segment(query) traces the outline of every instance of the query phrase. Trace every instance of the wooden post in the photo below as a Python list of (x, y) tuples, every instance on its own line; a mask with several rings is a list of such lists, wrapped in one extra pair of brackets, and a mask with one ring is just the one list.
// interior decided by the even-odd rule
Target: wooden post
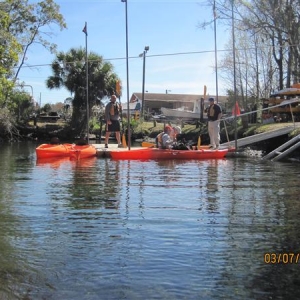
[(102, 135), (102, 131), (103, 121), (102, 117), (100, 117), (100, 145), (101, 143)]

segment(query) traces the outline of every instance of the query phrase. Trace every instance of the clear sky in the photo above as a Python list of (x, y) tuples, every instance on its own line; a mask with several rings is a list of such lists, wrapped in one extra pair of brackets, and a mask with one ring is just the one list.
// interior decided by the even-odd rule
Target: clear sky
[[(213, 19), (212, 7), (207, 6), (205, 0), (194, 1), (184, 0), (127, 0), (129, 64), (129, 96), (135, 92), (142, 92), (143, 68), (143, 59), (138, 55), (144, 52), (145, 45), (150, 48), (146, 55), (145, 74), (145, 91), (153, 93), (165, 93), (167, 89), (169, 93), (180, 94), (203, 94), (203, 86), (207, 85), (207, 93), (213, 96), (216, 92), (214, 67), (215, 62), (213, 25), (205, 30), (198, 28), (198, 24), (203, 21), (209, 21)], [(85, 35), (82, 31), (86, 21), (88, 34), (87, 40), (88, 50), (95, 52), (111, 62), (114, 66), (114, 70), (122, 80), (123, 88), (122, 102), (127, 102), (126, 51), (126, 39), (125, 4), (118, 0), (57, 0), (56, 3), (60, 5), (60, 12), (64, 17), (68, 28), (60, 32), (57, 26), (53, 25), (50, 30), (55, 34), (50, 40), (58, 45), (57, 50), (66, 52), (72, 48), (85, 47)], [(23, 68), (18, 77), (20, 81), (33, 87), (34, 99), (42, 104), (62, 102), (71, 95), (65, 89), (53, 90), (46, 89), (45, 81), (51, 74), (50, 64), (56, 57), (39, 46), (33, 46), (27, 54), (26, 64), (38, 67)], [(224, 45), (228, 40), (229, 33), (217, 25), (217, 49), (224, 49)], [(220, 95), (224, 95), (225, 91), (219, 78), (218, 83)], [(25, 89), (31, 92), (31, 88), (25, 86)]]

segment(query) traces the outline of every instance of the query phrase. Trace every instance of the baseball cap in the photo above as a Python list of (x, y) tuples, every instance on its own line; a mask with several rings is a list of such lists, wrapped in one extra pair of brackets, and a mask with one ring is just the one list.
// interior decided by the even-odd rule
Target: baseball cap
[(178, 126), (174, 126), (173, 129), (177, 134), (181, 134), (181, 128)]
[(207, 100), (211, 101), (214, 101), (214, 98), (212, 97)]

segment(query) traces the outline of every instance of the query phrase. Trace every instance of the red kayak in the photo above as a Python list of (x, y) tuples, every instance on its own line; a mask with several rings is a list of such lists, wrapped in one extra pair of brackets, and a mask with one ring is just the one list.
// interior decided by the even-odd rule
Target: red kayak
[(111, 150), (110, 153), (112, 159), (121, 160), (135, 160), (133, 159), (142, 160), (147, 160), (154, 159), (152, 160), (167, 159), (174, 159), (191, 160), (214, 159), (223, 159), (228, 152), (228, 149), (221, 149), (215, 150), (211, 149), (189, 150), (175, 150), (169, 149), (147, 148), (139, 148), (137, 149), (133, 149), (129, 150), (127, 149), (123, 149)]

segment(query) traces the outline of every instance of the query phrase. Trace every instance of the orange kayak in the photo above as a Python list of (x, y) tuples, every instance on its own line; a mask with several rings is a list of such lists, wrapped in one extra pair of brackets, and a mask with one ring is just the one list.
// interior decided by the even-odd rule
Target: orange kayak
[(152, 159), (156, 160), (163, 159), (174, 159), (191, 160), (214, 159), (223, 159), (228, 152), (228, 149), (222, 149), (214, 150), (210, 149), (190, 150), (175, 150), (169, 149), (147, 148), (138, 149), (130, 149), (132, 150), (124, 149), (119, 149), (110, 151), (111, 158), (118, 160), (131, 160), (135, 159), (142, 160), (148, 160)]
[(36, 148), (36, 152), (37, 158), (46, 158), (65, 157), (69, 157), (69, 149), (72, 144), (54, 144), (56, 145), (50, 144), (42, 144)]
[(36, 148), (36, 154), (38, 159), (43, 158), (67, 157), (79, 159), (79, 158), (83, 158), (95, 156), (97, 152), (95, 147), (92, 145), (81, 145), (69, 144), (65, 143), (67, 144), (59, 144), (55, 145), (51, 144), (42, 144)]
[(95, 147), (92, 145), (72, 145), (72, 147), (70, 147), (70, 157), (71, 159), (75, 159), (86, 158), (96, 156), (97, 151)]

